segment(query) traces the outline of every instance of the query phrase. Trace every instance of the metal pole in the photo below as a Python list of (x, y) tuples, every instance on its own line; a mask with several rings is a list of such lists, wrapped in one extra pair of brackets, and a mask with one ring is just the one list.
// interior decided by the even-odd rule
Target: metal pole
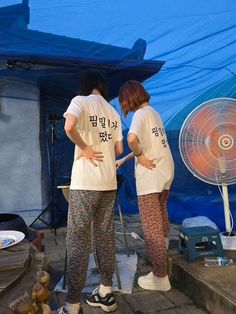
[(223, 183), (222, 184), (223, 200), (224, 208), (225, 222), (226, 232), (229, 233), (230, 233), (232, 228), (231, 225), (230, 213), (229, 202), (228, 189), (227, 184)]

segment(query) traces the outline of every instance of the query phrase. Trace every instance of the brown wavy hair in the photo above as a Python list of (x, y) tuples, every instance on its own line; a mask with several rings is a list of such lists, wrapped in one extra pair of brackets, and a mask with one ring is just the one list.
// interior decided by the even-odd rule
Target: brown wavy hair
[(118, 96), (122, 111), (125, 117), (129, 112), (133, 112), (137, 110), (142, 104), (149, 101), (150, 97), (149, 93), (148, 93), (140, 82), (133, 80), (131, 80), (126, 82), (120, 87)]

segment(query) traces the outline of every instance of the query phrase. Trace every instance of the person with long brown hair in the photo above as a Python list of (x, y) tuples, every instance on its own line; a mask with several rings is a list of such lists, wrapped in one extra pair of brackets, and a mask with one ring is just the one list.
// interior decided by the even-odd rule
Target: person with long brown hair
[(169, 232), (170, 226), (168, 218), (167, 203), (170, 188), (174, 175), (174, 165), (172, 155), (169, 147), (165, 130), (159, 113), (152, 108), (149, 104), (150, 96), (141, 83), (134, 81), (128, 81), (119, 89), (119, 101), (125, 117), (130, 112), (134, 112), (128, 134), (128, 144), (132, 152), (128, 155), (117, 162), (118, 167), (129, 158), (135, 157), (135, 169), (136, 187), (138, 198), (138, 204), (141, 222), (143, 230), (149, 258), (152, 265), (152, 272), (145, 276), (138, 277), (138, 284), (142, 289), (168, 291), (171, 287), (167, 273), (167, 254), (166, 241)]

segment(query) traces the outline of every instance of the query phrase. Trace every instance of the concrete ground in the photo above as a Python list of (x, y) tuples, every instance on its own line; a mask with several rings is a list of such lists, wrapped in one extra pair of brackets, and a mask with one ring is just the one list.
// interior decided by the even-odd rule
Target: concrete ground
[[(192, 263), (188, 263), (184, 256), (178, 254), (177, 250), (171, 250), (169, 253), (169, 259), (170, 271), (172, 279), (180, 289), (189, 295), (195, 303), (206, 309), (209, 313), (218, 314), (236, 314), (236, 290), (235, 286), (236, 280), (236, 264), (224, 267), (206, 267), (204, 264), (204, 257), (199, 257)], [(224, 251), (224, 255), (236, 261), (236, 251)]]
[[(200, 307), (195, 305), (192, 299), (173, 286), (172, 290), (168, 292), (163, 292), (147, 291), (143, 290), (137, 286), (137, 278), (141, 275), (148, 273), (151, 269), (147, 256), (144, 240), (142, 241), (143, 234), (140, 225), (139, 215), (132, 215), (124, 217), (128, 246), (130, 254), (137, 253), (138, 259), (137, 270), (135, 275), (132, 294), (123, 294), (116, 292), (118, 308), (114, 313), (121, 314), (153, 314), (157, 313), (168, 314), (202, 314), (207, 313)], [(57, 236), (49, 230), (45, 232), (45, 238), (44, 242), (46, 249), (46, 254), (49, 265), (49, 271), (51, 275), (51, 283), (50, 288), (52, 289), (51, 308), (55, 311), (59, 307), (64, 304), (65, 294), (61, 292), (53, 292), (53, 288), (62, 276), (64, 271), (65, 253), (66, 245), (65, 247), (66, 228), (57, 228)], [(119, 218), (117, 216), (115, 220), (116, 232), (116, 246), (117, 252), (126, 254), (123, 234)], [(82, 305), (85, 314), (105, 313), (101, 309), (88, 306), (85, 302), (85, 294), (82, 297)], [(176, 247), (178, 236), (178, 226), (172, 224), (170, 236), (170, 247)], [(131, 231), (139, 235), (141, 239), (134, 239), (131, 235)]]

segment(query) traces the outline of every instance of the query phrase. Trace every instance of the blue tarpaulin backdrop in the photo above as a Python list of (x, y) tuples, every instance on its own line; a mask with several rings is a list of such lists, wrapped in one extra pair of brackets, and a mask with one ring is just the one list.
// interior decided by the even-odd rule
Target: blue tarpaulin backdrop
[[(165, 62), (159, 73), (141, 78), (145, 87), (151, 95), (151, 105), (160, 112), (165, 124), (174, 158), (176, 168), (169, 206), (169, 215), (172, 222), (181, 223), (182, 219), (190, 216), (205, 215), (214, 221), (222, 229), (224, 228), (223, 203), (217, 187), (205, 183), (192, 176), (185, 167), (181, 159), (178, 147), (178, 141), (179, 131), (184, 120), (191, 110), (206, 100), (219, 97), (236, 97), (236, 18), (236, 2), (232, 0), (225, 1), (217, 0), (188, 0), (149, 0), (145, 1), (129, 0), (124, 1), (72, 0), (30, 0), (28, 4), (30, 8), (30, 17), (28, 28), (33, 31), (35, 36), (40, 40), (38, 32), (64, 36), (64, 42), (63, 53), (66, 60), (76, 56), (76, 48), (73, 56), (73, 39), (78, 39), (98, 43), (91, 47), (85, 47), (83, 57), (89, 59), (98, 54), (103, 45), (109, 45), (124, 48), (121, 59), (127, 57), (126, 52), (132, 50), (134, 43), (141, 37), (147, 44), (144, 59), (151, 61)], [(56, 176), (57, 184), (62, 184), (70, 175), (73, 146), (68, 143), (63, 135), (63, 120), (57, 122), (58, 136), (56, 146)], [(126, 177), (121, 189), (122, 207), (126, 213), (137, 213), (137, 206), (133, 174), (133, 161), (129, 161), (120, 171)], [(45, 58), (49, 51), (55, 50), (55, 56), (47, 59), (48, 63), (55, 64), (61, 41), (52, 42), (49, 35), (41, 37), (40, 53), (38, 57)], [(16, 53), (20, 57), (28, 51), (29, 56), (37, 48), (33, 41), (27, 48), (23, 39), (27, 34), (23, 31), (18, 36), (22, 38), (17, 43), (17, 47), (12, 47), (10, 53)], [(236, 218), (236, 190), (234, 185), (229, 188), (230, 203), (234, 218)], [(60, 116), (67, 105), (53, 104), (53, 99), (49, 99), (51, 111), (57, 111)], [(131, 120), (131, 115), (126, 118), (122, 117), (125, 137)], [(1, 0), (0, 7), (17, 4), (21, 1)], [(111, 102), (120, 113), (119, 102), (114, 98)], [(9, 38), (1, 38), (1, 42), (5, 43), (7, 52)], [(0, 23), (8, 23), (2, 19)], [(3, 54), (4, 45), (0, 49)], [(63, 208), (63, 200), (59, 199)]]

